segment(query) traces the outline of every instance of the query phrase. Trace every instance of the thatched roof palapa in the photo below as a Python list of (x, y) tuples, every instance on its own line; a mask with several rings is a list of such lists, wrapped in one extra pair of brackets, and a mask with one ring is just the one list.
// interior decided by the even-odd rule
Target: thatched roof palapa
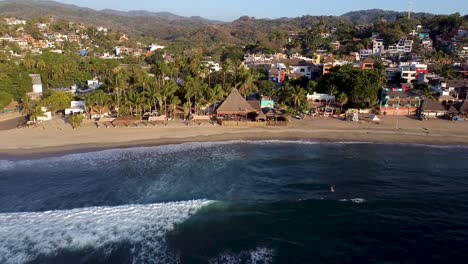
[(246, 102), (252, 107), (252, 108), (256, 110), (257, 114), (258, 113), (262, 111), (261, 108), (261, 102), (258, 100), (250, 100)]
[(234, 88), (226, 99), (217, 110), (216, 113), (219, 115), (246, 115), (250, 113), (258, 113), (240, 94), (238, 90)]
[(424, 111), (432, 111), (445, 112), (447, 111), (441, 103), (435, 100), (424, 100), (423, 104), (422, 102), (421, 110)]
[(263, 120), (264, 121), (268, 120), (267, 119), (267, 117), (261, 110), (259, 114), (256, 118), (257, 121)]
[(362, 61), (363, 65), (365, 63), (370, 63), (374, 64), (375, 62), (375, 60), (371, 59), (373, 58), (368, 57)]

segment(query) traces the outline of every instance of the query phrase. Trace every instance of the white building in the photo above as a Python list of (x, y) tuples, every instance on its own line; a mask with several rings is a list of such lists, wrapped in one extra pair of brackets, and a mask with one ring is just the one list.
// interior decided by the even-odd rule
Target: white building
[(89, 80), (88, 79), (87, 84), (89, 88), (90, 89), (95, 90), (100, 88), (102, 86), (102, 82), (100, 82), (97, 78), (93, 78), (95, 79)]
[(41, 78), (40, 74), (30, 74), (29, 76), (31, 77), (33, 86), (33, 93), (40, 94), (42, 94), (43, 90), (41, 79)]
[(108, 32), (108, 29), (104, 27), (97, 27), (97, 31), (99, 32), (106, 33)]
[(401, 75), (400, 77), (408, 83), (409, 83), (418, 79), (417, 72), (420, 71), (425, 71), (427, 70), (427, 66), (426, 64), (422, 64), (418, 62), (401, 62), (399, 68)]
[(71, 101), (70, 106), (70, 108), (65, 109), (65, 115), (80, 114), (84, 113), (86, 109), (86, 105), (85, 102), (81, 101)]
[(5, 18), (4, 20), (7, 25), (26, 25), (26, 21), (24, 20), (22, 20), (14, 18)]
[(307, 99), (308, 101), (317, 102), (323, 102), (321, 101), (332, 102), (336, 100), (335, 96), (332, 96), (328, 94), (324, 94), (313, 92), (315, 93), (311, 95), (309, 94), (307, 95)]
[(390, 45), (388, 48), (388, 52), (391, 53), (408, 53), (412, 52), (413, 42), (415, 41), (406, 39), (401, 39), (398, 43), (394, 45)]
[(202, 61), (201, 64), (203, 67), (209, 68), (211, 74), (211, 72), (218, 72), (220, 69), (220, 67), (219, 63), (218, 63), (211, 61)]
[(373, 54), (377, 56), (380, 56), (384, 51), (384, 43), (382, 39), (374, 39), (373, 42)]
[(22, 49), (26, 49), (29, 47), (29, 43), (26, 40), (18, 39), (14, 41), (18, 46), (18, 47)]
[(312, 77), (312, 73), (314, 64), (308, 62), (304, 60), (300, 60), (292, 64), (289, 66), (289, 73), (292, 74), (299, 74), (304, 76), (310, 79)]
[(163, 46), (155, 44), (151, 44), (148, 49), (149, 49), (149, 51), (153, 52), (153, 51), (165, 49), (165, 46)]

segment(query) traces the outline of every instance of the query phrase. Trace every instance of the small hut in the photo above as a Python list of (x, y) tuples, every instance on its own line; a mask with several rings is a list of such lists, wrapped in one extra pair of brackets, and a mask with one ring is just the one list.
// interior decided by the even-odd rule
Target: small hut
[(240, 119), (248, 119), (250, 116), (253, 121), (254, 117), (259, 114), (257, 110), (252, 107), (240, 94), (238, 90), (234, 88), (229, 95), (216, 111), (217, 117), (226, 117), (229, 119), (239, 120)]
[(256, 121), (263, 121), (263, 122), (267, 121), (267, 116), (262, 112), (264, 111), (260, 111), (259, 115), (256, 117)]
[(441, 116), (445, 116), (448, 112), (441, 103), (435, 100), (426, 99), (422, 104), (420, 114), (422, 117), (429, 118), (435, 118)]

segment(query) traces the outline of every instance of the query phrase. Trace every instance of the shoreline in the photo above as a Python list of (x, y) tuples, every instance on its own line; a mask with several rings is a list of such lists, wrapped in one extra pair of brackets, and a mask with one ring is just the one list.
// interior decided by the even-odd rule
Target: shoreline
[[(75, 144), (57, 144), (40, 147), (35, 146), (27, 148), (0, 148), (0, 159), (6, 160), (33, 159), (61, 156), (69, 154), (84, 153), (112, 149), (122, 149), (140, 147), (148, 147), (200, 142), (257, 141), (267, 141), (271, 140), (286, 141), (303, 141), (324, 143), (328, 143), (399, 144), (445, 146), (468, 146), (468, 135), (456, 135), (443, 133), (423, 132), (380, 130), (375, 129), (365, 130), (333, 129), (313, 129), (307, 130), (295, 128), (279, 128), (267, 130), (262, 128), (250, 128), (246, 129), (236, 128), (232, 128), (227, 131), (221, 129), (211, 134), (195, 133), (196, 135), (192, 133), (181, 133), (177, 136), (162, 136), (153, 135), (144, 139), (122, 140), (115, 138), (106, 142), (87, 142), (84, 140)], [(129, 134), (132, 129), (131, 128), (126, 130)], [(125, 130), (124, 128), (117, 130)]]

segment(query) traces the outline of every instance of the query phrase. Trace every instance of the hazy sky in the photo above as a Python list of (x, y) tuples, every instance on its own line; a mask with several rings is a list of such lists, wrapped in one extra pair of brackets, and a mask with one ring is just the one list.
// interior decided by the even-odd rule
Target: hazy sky
[[(376, 8), (390, 10), (406, 11), (408, 8), (408, 0), (130, 0), (57, 0), (61, 2), (98, 9), (134, 10), (165, 11), (185, 16), (201, 16), (207, 18), (228, 21), (234, 20), (244, 15), (253, 16), (257, 18), (295, 17), (305, 15), (340, 15), (349, 11)], [(468, 14), (468, 0), (413, 0), (413, 9), (418, 12), (428, 12), (442, 14), (446, 14), (458, 12), (462, 14)]]

